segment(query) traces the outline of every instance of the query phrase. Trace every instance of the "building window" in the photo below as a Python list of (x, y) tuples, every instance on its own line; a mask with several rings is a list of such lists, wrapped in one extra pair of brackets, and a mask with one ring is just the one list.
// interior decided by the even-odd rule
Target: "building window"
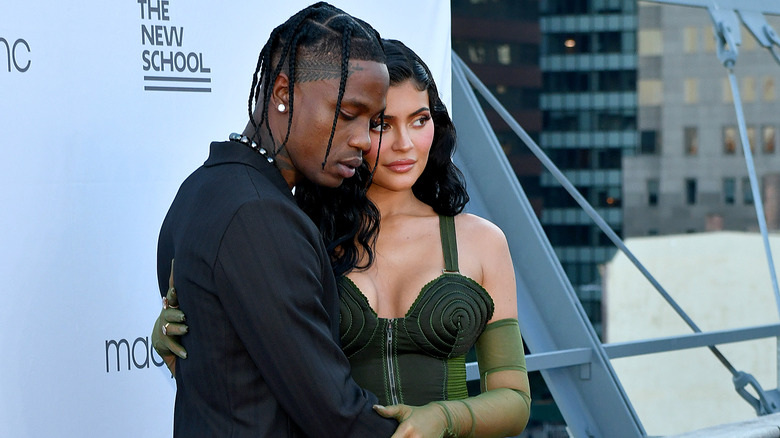
[(598, 32), (596, 35), (596, 53), (620, 53), (622, 50), (622, 37), (621, 32)]
[(684, 102), (687, 104), (693, 104), (698, 103), (699, 99), (698, 86), (698, 80), (694, 78), (689, 78), (684, 80)]
[(776, 131), (774, 126), (762, 126), (762, 151), (766, 154), (770, 154), (774, 153), (775, 149), (775, 135)]
[(477, 64), (481, 64), (485, 63), (486, 59), (486, 52), (484, 47), (480, 45), (470, 44), (467, 49), (467, 51), (470, 62)]
[(735, 154), (737, 146), (737, 135), (735, 126), (727, 126), (723, 128), (723, 137), (724, 153), (730, 155)]
[(685, 155), (693, 156), (697, 155), (698, 151), (698, 131), (696, 127), (684, 127), (684, 147)]
[(659, 106), (663, 101), (663, 85), (661, 80), (651, 79), (639, 80), (637, 83), (638, 100), (640, 106)]
[(660, 29), (649, 29), (641, 30), (638, 31), (638, 56), (660, 56), (663, 52), (662, 34)]
[(748, 142), (750, 147), (751, 153), (755, 153), (756, 149), (756, 127), (754, 126), (748, 126), (747, 128), (747, 132)]
[(684, 40), (683, 48), (685, 53), (693, 53), (698, 51), (698, 33), (696, 27), (685, 27), (683, 30), (683, 42)]
[(732, 92), (731, 85), (728, 79), (726, 78), (725, 78), (721, 80), (723, 101), (725, 103), (733, 103), (733, 97)]
[(660, 150), (658, 140), (658, 132), (656, 131), (646, 130), (648, 131), (640, 131), (640, 144), (639, 153), (645, 155), (650, 155), (659, 153)]
[[(548, 72), (543, 74), (543, 82), (545, 91), (552, 92), (582, 92), (591, 91), (591, 85), (590, 74), (587, 72)], [(602, 91), (628, 91), (626, 90), (599, 90)]]
[[(714, 53), (716, 50), (716, 39), (712, 37), (708, 37), (704, 39), (705, 52), (710, 53)], [(702, 35), (712, 35), (712, 27), (705, 27), (702, 31)]]
[(697, 188), (697, 183), (696, 179), (690, 178), (685, 179), (685, 188), (686, 202), (688, 205), (692, 205), (696, 204)]
[(614, 110), (607, 110), (595, 112), (596, 122), (596, 129), (600, 131), (633, 130), (635, 129), (636, 118), (634, 110), (622, 110), (624, 111)]
[(775, 101), (775, 87), (774, 78), (768, 76), (763, 78), (763, 82), (762, 93), (762, 97), (764, 101)]
[(741, 95), (743, 102), (754, 102), (756, 99), (756, 82), (754, 77), (750, 76), (743, 77)]
[(497, 47), (497, 59), (500, 64), (505, 65), (510, 65), (512, 61), (511, 48), (509, 44), (502, 44)]
[(647, 201), (649, 206), (655, 206), (658, 204), (659, 196), (659, 179), (648, 179), (647, 182), (647, 194), (648, 196)]
[[(595, 150), (596, 166), (597, 169), (620, 169), (622, 161), (622, 148), (607, 148), (609, 149)], [(616, 198), (618, 196), (612, 196)]]
[(742, 177), (742, 189), (743, 203), (746, 205), (751, 205), (754, 203), (754, 199), (749, 177)]
[(543, 125), (546, 130), (553, 131), (575, 131), (581, 129), (580, 118), (581, 114), (575, 111), (545, 111), (543, 114)]
[(552, 55), (575, 54), (590, 53), (590, 33), (550, 33), (543, 37), (546, 43), (548, 53)]
[(620, 207), (622, 203), (621, 196), (621, 191), (619, 187), (611, 186), (612, 187), (607, 187), (596, 190), (595, 195), (597, 198), (595, 204), (599, 207)]
[(735, 178), (723, 178), (723, 189), (724, 203), (728, 205), (732, 205), (735, 203), (736, 187), (736, 182)]
[(594, 89), (597, 91), (604, 91), (608, 92), (619, 91), (636, 91), (636, 70), (604, 70), (595, 73), (596, 83)]
[(624, 2), (621, 0), (594, 0), (594, 8), (597, 13), (619, 13), (622, 11)]
[(546, 2), (542, 2), (542, 8), (543, 12), (554, 15), (579, 14), (585, 14), (589, 12), (588, 6), (590, 2), (581, 0), (577, 1), (565, 0), (551, 0)]

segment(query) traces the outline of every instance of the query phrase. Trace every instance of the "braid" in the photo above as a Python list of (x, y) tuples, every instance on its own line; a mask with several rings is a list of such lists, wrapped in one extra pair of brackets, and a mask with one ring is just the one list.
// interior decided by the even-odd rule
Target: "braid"
[[(379, 134), (379, 139), (378, 141), (376, 157), (374, 165), (371, 170), (368, 180), (368, 184), (366, 187), (366, 191), (368, 190), (368, 186), (372, 183), (374, 174), (378, 165), (379, 159), (379, 155), (381, 148), (382, 139), (383, 133), (383, 129), (380, 129)], [(384, 110), (380, 115), (380, 127), (384, 125)]]
[[(256, 68), (253, 74), (248, 103), (248, 112), (250, 120), (256, 133), (258, 126), (258, 122), (255, 121), (253, 114), (253, 109), (256, 99), (256, 94), (259, 80), (258, 77), (264, 79), (268, 76), (264, 73), (269, 62), (270, 50), (271, 43), (276, 37), (280, 31), (280, 27), (276, 27), (272, 32), (268, 42), (263, 47), (258, 57)], [(263, 120), (261, 116), (260, 124)]]
[(343, 96), (345, 91), (347, 76), (348, 78), (348, 68), (350, 53), (350, 47), (352, 31), (352, 26), (350, 22), (344, 30), (343, 34), (342, 43), (341, 75), (335, 114), (333, 123), (324, 159), (321, 165), (324, 170), (324, 168), (331, 149), (336, 127), (340, 112)]
[(285, 137), (277, 153), (281, 151), (286, 145), (290, 135), (293, 117), (294, 105), (294, 96), (296, 68), (297, 50), (297, 42), (301, 35), (296, 35), (291, 42), (290, 52), (289, 75), (288, 89), (289, 99), (288, 103), (289, 107), (287, 129)]
[[(264, 104), (262, 120), (267, 119), (270, 99), (272, 92), (272, 84), (281, 72), (286, 62), (289, 54), (291, 59), (287, 64), (289, 64), (290, 76), (288, 85), (288, 89), (290, 93), (290, 111), (288, 119), (288, 128), (284, 144), (277, 150), (273, 140), (274, 139), (270, 124), (266, 123), (266, 128), (271, 140), (271, 153), (273, 157), (280, 152), (289, 137), (290, 128), (292, 117), (292, 90), (294, 87), (294, 71), (295, 61), (294, 54), (296, 50), (297, 43), (301, 35), (298, 31), (301, 26), (313, 11), (308, 11), (304, 10), (288, 21), (288, 27), (280, 39), (288, 41), (282, 46), (282, 52), (271, 75), (267, 75), (264, 90)], [(290, 40), (290, 35), (294, 36)]]
[[(340, 73), (340, 79), (333, 122), (322, 164), (324, 169), (332, 148), (350, 70), (350, 60), (368, 61), (385, 63), (385, 55), (380, 36), (370, 25), (325, 2), (319, 2), (302, 10), (273, 30), (259, 57), (252, 81), (248, 106), (249, 115), (254, 129), (253, 139), (260, 145), (260, 129), (266, 129), (268, 134), (263, 136), (275, 144), (268, 118), (273, 86), (279, 74), (285, 71), (289, 77), (288, 87), (289, 109), (286, 134), (276, 154), (287, 146), (291, 136), (295, 97), (295, 86), (298, 81), (330, 79)], [(296, 185), (295, 196), (300, 206), (319, 228), (331, 258), (331, 264), (337, 274), (369, 265), (374, 261), (373, 247), (379, 224), (379, 210), (364, 196), (373, 175), (365, 162), (357, 171), (355, 177), (347, 179), (339, 188), (324, 188), (305, 180)], [(333, 69), (335, 74), (315, 79), (303, 79), (309, 64)], [(262, 101), (262, 108), (257, 108), (257, 101)], [(255, 121), (254, 111), (260, 116)], [(340, 61), (340, 71), (335, 67)], [(308, 77), (317, 77), (315, 72)]]
[[(257, 66), (253, 76), (248, 105), (249, 116), (255, 132), (255, 140), (259, 143), (258, 125), (262, 125), (268, 115), (268, 102), (272, 89), (271, 84), (278, 76), (285, 64), (285, 61), (292, 48), (292, 56), (291, 68), (294, 73), (294, 58), (298, 39), (301, 37), (298, 31), (302, 24), (317, 10), (313, 7), (319, 7), (323, 4), (317, 4), (298, 12), (286, 22), (274, 29), (271, 33), (258, 58)], [(258, 87), (262, 87), (263, 95), (263, 108), (259, 122), (254, 121), (253, 110)], [(275, 46), (282, 44), (282, 52), (271, 75), (268, 68), (273, 64), (272, 59)], [(294, 85), (294, 78), (291, 73), (290, 92), (290, 120), (292, 117), (292, 89)], [(271, 139), (273, 140), (273, 135), (267, 123), (265, 124)], [(263, 83), (258, 84), (258, 71)], [(289, 125), (287, 136), (289, 138)], [(291, 41), (290, 35), (294, 35)]]

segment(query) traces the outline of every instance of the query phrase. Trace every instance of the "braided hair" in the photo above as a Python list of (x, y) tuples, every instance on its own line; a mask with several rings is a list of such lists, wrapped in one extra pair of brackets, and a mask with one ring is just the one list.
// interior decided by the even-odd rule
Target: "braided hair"
[[(253, 139), (260, 145), (260, 130), (264, 124), (272, 144), (264, 147), (273, 155), (278, 154), (286, 145), (289, 138), (294, 109), (294, 87), (301, 72), (316, 76), (318, 71), (328, 71), (328, 79), (335, 66), (340, 65), (340, 77), (338, 95), (332, 127), (322, 164), (323, 169), (331, 149), (348, 76), (350, 59), (385, 63), (385, 57), (381, 37), (370, 25), (325, 2), (319, 2), (300, 11), (272, 31), (267, 42), (260, 52), (252, 81), (248, 104), (248, 113), (254, 129)], [(364, 175), (359, 183), (350, 185), (343, 190), (335, 190), (321, 187), (305, 179), (296, 185), (295, 196), (299, 205), (318, 227), (331, 257), (333, 271), (340, 274), (357, 264), (358, 256), (355, 241), (359, 243), (372, 262), (373, 258), (372, 246), (378, 229), (379, 212), (366, 197), (367, 180)], [(278, 148), (267, 121), (272, 85), (283, 70), (289, 76), (289, 115), (286, 135)], [(257, 121), (254, 114), (259, 109), (254, 106), (259, 102), (263, 104)]]
[[(385, 63), (385, 57), (378, 32), (366, 23), (325, 2), (319, 2), (300, 11), (272, 31), (268, 40), (260, 52), (252, 81), (248, 104), (248, 110), (250, 121), (254, 127), (253, 139), (259, 144), (261, 143), (259, 129), (267, 119), (272, 86), (279, 74), (283, 71), (288, 75), (289, 111), (288, 124), (285, 137), (277, 149), (269, 123), (265, 123), (270, 140), (272, 144), (265, 147), (272, 156), (278, 154), (286, 145), (290, 135), (294, 109), (294, 92), (298, 69), (313, 69), (330, 70), (338, 62), (340, 66), (340, 81), (337, 101), (332, 128), (322, 165), (324, 167), (330, 152), (349, 72), (349, 63), (350, 59)], [(263, 107), (258, 120), (254, 118), (255, 106), (262, 96)]]
[[(430, 70), (417, 54), (399, 41), (384, 39), (383, 44), (387, 58), (386, 62), (390, 78), (390, 86), (395, 86), (410, 80), (421, 91), (427, 91), (434, 128), (434, 134), (427, 164), (421, 175), (412, 187), (413, 193), (419, 200), (432, 207), (437, 214), (453, 216), (461, 212), (469, 200), (463, 175), (452, 161), (456, 140), (455, 127), (442, 101)], [(355, 176), (344, 181), (340, 187), (330, 189), (317, 188), (318, 193), (315, 197), (308, 192), (296, 192), (302, 206), (309, 212), (316, 211), (316, 216), (328, 244), (334, 272), (338, 275), (357, 269), (365, 269), (373, 263), (374, 257), (373, 247), (379, 227), (379, 210), (365, 195), (373, 173), (365, 162), (358, 168)]]

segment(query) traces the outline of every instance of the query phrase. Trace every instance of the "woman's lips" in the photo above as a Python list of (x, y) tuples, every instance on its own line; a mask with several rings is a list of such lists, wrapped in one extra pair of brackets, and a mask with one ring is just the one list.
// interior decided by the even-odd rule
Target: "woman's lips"
[(398, 173), (403, 173), (407, 172), (413, 168), (416, 161), (409, 159), (405, 159), (403, 160), (397, 160), (390, 163), (384, 166), (392, 171)]

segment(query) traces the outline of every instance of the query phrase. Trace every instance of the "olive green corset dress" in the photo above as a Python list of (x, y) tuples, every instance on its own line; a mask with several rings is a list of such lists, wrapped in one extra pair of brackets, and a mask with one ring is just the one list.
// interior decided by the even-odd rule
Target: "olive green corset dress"
[(494, 307), (491, 297), (479, 283), (458, 273), (457, 247), (453, 217), (439, 216), (445, 270), (442, 275), (425, 285), (403, 318), (380, 318), (369, 305), (368, 300), (353, 282), (344, 275), (338, 279), (340, 302), (340, 331), (342, 347), (351, 364), (353, 378), (358, 384), (374, 393), (386, 405), (400, 403), (420, 405), (433, 401), (467, 398), (465, 355), (475, 343), (492, 316)]

